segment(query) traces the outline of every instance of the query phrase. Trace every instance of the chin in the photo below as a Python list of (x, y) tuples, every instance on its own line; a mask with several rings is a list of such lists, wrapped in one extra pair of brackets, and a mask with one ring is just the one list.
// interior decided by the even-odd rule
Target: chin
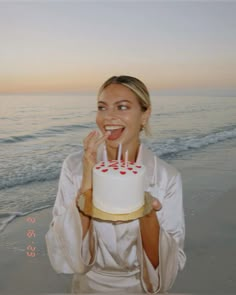
[(119, 143), (121, 143), (121, 141), (119, 139), (115, 140), (111, 140), (107, 139), (106, 141), (106, 145), (111, 147), (116, 148), (118, 147)]

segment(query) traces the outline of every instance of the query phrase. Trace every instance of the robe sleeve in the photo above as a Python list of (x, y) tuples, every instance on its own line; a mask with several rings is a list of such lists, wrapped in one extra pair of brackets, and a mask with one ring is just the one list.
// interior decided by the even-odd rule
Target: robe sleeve
[(78, 189), (73, 182), (73, 178), (71, 173), (67, 166), (66, 160), (63, 164), (60, 177), (58, 191), (53, 211), (53, 219), (50, 225), (49, 230), (46, 235), (46, 242), (49, 258), (52, 266), (57, 273), (85, 273), (90, 270), (90, 269), (94, 263), (96, 254), (91, 257), (89, 247), (90, 239), (94, 239), (95, 250), (96, 248), (96, 235), (92, 223), (84, 239), (82, 239), (82, 226), (79, 213), (75, 203), (75, 197)]
[(142, 241), (141, 234), (139, 235), (138, 246), (141, 263), (141, 280), (144, 290), (148, 293), (154, 293), (165, 292), (171, 288), (176, 278), (178, 271), (183, 269), (186, 259), (183, 249), (184, 244), (185, 228), (183, 207), (182, 194), (182, 183), (180, 174), (178, 173), (169, 182), (166, 192), (162, 192), (164, 196), (157, 196), (162, 193), (154, 186), (150, 189), (150, 193), (155, 197), (160, 198), (162, 205), (162, 209), (156, 214), (160, 225), (159, 242), (159, 266), (155, 270), (142, 247)]

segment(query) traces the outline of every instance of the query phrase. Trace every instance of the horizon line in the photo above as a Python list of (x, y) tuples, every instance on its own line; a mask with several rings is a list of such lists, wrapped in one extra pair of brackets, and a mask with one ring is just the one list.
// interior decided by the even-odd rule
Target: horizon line
[[(150, 88), (149, 93), (153, 95), (197, 95), (195, 96), (204, 95), (215, 95), (219, 94), (220, 96), (223, 95), (236, 96), (236, 87), (234, 88), (194, 88), (162, 89), (151, 89)], [(84, 90), (54, 91), (52, 90), (48, 91), (44, 91), (38, 90), (40, 91), (18, 91), (20, 92), (12, 91), (0, 91), (0, 95), (54, 95), (76, 95), (80, 94), (93, 95), (97, 95), (97, 91), (95, 90)]]

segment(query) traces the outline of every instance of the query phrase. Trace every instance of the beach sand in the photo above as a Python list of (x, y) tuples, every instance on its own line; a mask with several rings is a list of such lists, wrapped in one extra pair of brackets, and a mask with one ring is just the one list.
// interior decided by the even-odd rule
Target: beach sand
[[(177, 294), (194, 294), (198, 293), (207, 294), (236, 294), (236, 261), (235, 257), (236, 241), (236, 216), (235, 212), (236, 204), (236, 141), (232, 140), (208, 147), (208, 152), (204, 151), (186, 155), (184, 159), (174, 159), (171, 163), (179, 169), (182, 175), (184, 188), (184, 202), (186, 217), (186, 238), (185, 249), (187, 257), (187, 262), (184, 270), (179, 275), (170, 293)], [(15, 219), (0, 235), (0, 259), (1, 265), (0, 294), (61, 294), (70, 293), (72, 275), (56, 274), (52, 268), (48, 259), (44, 237), (48, 229), (51, 218), (51, 208), (50, 208)], [(31, 223), (29, 217), (35, 218), (35, 223)], [(35, 257), (26, 256), (31, 253), (35, 253)], [(29, 251), (30, 247), (37, 247), (33, 250)]]
[[(1, 266), (0, 289), (1, 294), (9, 293), (14, 294), (59, 293), (70, 293), (72, 275), (56, 274), (50, 264), (47, 254), (45, 242), (45, 235), (48, 229), (49, 224), (51, 220), (51, 208), (37, 212), (32, 213), (24, 217), (19, 218), (12, 222), (1, 235), (0, 254)], [(31, 223), (27, 221), (27, 217), (35, 218), (35, 223)], [(27, 253), (33, 256), (27, 256)], [(29, 247), (35, 247), (35, 249)]]
[(236, 294), (236, 260), (235, 256), (236, 242), (236, 217), (235, 213), (236, 205), (236, 187), (222, 195), (216, 202), (215, 201), (207, 211), (193, 218), (188, 220), (186, 232), (186, 242), (185, 249), (187, 256), (187, 263), (184, 270), (180, 273), (176, 282), (172, 290), (174, 292), (183, 291), (187, 293), (224, 294)]
[[(186, 218), (186, 232), (185, 251), (187, 255), (187, 262), (183, 271), (179, 273), (178, 277), (171, 291), (174, 292), (210, 294), (236, 294), (236, 260), (235, 256), (236, 242), (236, 144), (236, 140), (230, 140), (230, 141), (219, 143), (194, 154), (191, 161), (177, 160), (172, 163), (177, 167), (181, 167), (184, 191), (184, 202)], [(208, 153), (203, 151), (208, 149)]]

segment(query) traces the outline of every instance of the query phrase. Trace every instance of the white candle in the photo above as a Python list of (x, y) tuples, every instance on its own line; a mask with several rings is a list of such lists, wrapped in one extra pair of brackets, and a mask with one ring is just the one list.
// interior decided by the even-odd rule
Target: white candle
[(103, 150), (103, 160), (105, 164), (106, 167), (108, 165), (108, 161), (107, 152), (106, 145), (104, 145)]
[(122, 149), (122, 145), (123, 144), (119, 143), (118, 148), (118, 154), (117, 161), (118, 159), (118, 164), (120, 164), (121, 158)]
[(128, 150), (126, 150), (125, 155), (125, 169), (127, 169), (128, 163)]
[(136, 160), (136, 164), (141, 165), (142, 165), (142, 155), (141, 157), (142, 153), (142, 144), (140, 144), (137, 158)]

